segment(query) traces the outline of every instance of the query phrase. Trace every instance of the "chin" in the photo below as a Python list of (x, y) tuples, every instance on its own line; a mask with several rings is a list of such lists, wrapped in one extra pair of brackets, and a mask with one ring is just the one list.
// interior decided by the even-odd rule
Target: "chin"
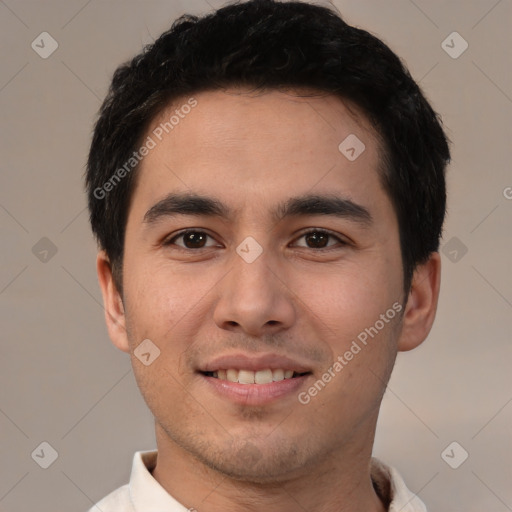
[(279, 450), (272, 446), (261, 448), (250, 442), (245, 442), (239, 448), (231, 447), (216, 453), (203, 453), (198, 458), (206, 465), (212, 469), (234, 480), (254, 484), (266, 484), (271, 483), (276, 484), (290, 479), (295, 472), (305, 466), (306, 462), (298, 451), (296, 446), (286, 446), (280, 445)]

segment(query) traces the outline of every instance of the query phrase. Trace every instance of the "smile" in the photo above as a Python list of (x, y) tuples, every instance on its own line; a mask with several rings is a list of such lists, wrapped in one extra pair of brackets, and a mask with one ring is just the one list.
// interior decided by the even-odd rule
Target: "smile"
[(239, 369), (229, 369), (225, 370), (219, 370), (211, 372), (204, 372), (204, 375), (233, 383), (248, 384), (268, 384), (272, 382), (277, 382), (298, 377), (307, 374), (305, 373), (300, 373), (287, 369), (264, 369), (256, 371)]

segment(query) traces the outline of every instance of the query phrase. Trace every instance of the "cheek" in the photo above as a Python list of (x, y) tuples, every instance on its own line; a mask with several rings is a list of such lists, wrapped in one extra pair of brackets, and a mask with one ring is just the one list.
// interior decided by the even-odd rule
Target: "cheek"
[(309, 309), (308, 318), (316, 324), (317, 343), (322, 342), (324, 349), (329, 355), (327, 365), (316, 378), (328, 380), (325, 393), (321, 384), (314, 389), (309, 388), (310, 396), (319, 394), (318, 407), (323, 407), (325, 411), (332, 407), (328, 414), (335, 418), (347, 407), (352, 411), (355, 417), (363, 418), (369, 410), (374, 410), (379, 404), (395, 360), (400, 318), (398, 310), (403, 307), (386, 286), (377, 285), (357, 276), (344, 275), (338, 279), (330, 278), (317, 287), (315, 292), (309, 292), (309, 302), (305, 301)]
[[(182, 362), (182, 357), (191, 338), (190, 323), (194, 310), (192, 306), (200, 300), (201, 295), (200, 291), (182, 282), (178, 275), (171, 278), (171, 274), (156, 266), (151, 269), (128, 267), (131, 271), (127, 277), (125, 286), (127, 331), (132, 353), (131, 357), (134, 374), (139, 388), (148, 406), (157, 418), (172, 405), (177, 410), (187, 406), (181, 382), (189, 376), (183, 375), (184, 369)], [(143, 352), (150, 352), (150, 363), (146, 365), (139, 346), (143, 340), (150, 340), (149, 348)]]
[(148, 339), (155, 344), (160, 352), (155, 362), (147, 369), (136, 358), (136, 354), (132, 355), (133, 365), (139, 367), (136, 376), (150, 393), (154, 395), (161, 392), (168, 395), (176, 388), (180, 387), (172, 378), (184, 383), (194, 376), (188, 368), (187, 359), (190, 352), (200, 340), (199, 331), (212, 313), (209, 298), (219, 280), (219, 276), (211, 271), (198, 276), (197, 271), (179, 271), (164, 263), (131, 273), (125, 289), (127, 301), (126, 306), (126, 314), (128, 337), (133, 353), (143, 340)]
[(138, 266), (126, 261), (125, 295), (127, 306), (127, 316), (130, 320), (131, 338), (154, 337), (156, 344), (159, 340), (164, 341), (167, 335), (171, 334), (174, 327), (186, 316), (192, 305), (199, 301), (201, 296), (201, 282), (193, 282), (178, 272), (172, 272), (164, 265)]
[(300, 279), (300, 284), (296, 288), (296, 292), (306, 307), (304, 313), (318, 323), (319, 327), (324, 329), (333, 347), (343, 348), (347, 341), (356, 338), (358, 334), (374, 324), (393, 304), (400, 297), (397, 293), (398, 287), (390, 271), (386, 274), (384, 264), (380, 269), (376, 266), (369, 268), (360, 267), (338, 272), (334, 271), (323, 275), (317, 273), (314, 277), (303, 275)]

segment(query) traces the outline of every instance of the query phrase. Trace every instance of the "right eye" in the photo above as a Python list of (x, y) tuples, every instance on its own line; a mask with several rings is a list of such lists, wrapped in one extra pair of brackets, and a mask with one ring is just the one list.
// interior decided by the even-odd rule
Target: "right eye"
[[(204, 244), (208, 237), (214, 239), (208, 234), (204, 231), (187, 229), (175, 235), (171, 238), (164, 241), (162, 245), (166, 247), (172, 246), (176, 246), (184, 250), (194, 250), (206, 248), (212, 246), (205, 246)], [(183, 238), (183, 245), (174, 243), (175, 241)]]

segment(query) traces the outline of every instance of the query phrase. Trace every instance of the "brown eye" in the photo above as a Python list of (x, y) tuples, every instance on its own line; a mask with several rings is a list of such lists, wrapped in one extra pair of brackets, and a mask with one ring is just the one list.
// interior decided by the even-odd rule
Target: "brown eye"
[(305, 235), (305, 239), (309, 245), (315, 248), (323, 248), (327, 245), (330, 235), (320, 232), (312, 232)]
[(183, 235), (183, 242), (187, 248), (202, 248), (206, 240), (206, 236), (208, 236), (203, 233), (197, 232), (191, 232)]
[(332, 244), (328, 245), (329, 239), (332, 239), (339, 243), (337, 245), (346, 245), (346, 243), (338, 237), (327, 231), (323, 230), (315, 229), (317, 230), (311, 230), (305, 233), (303, 233), (299, 239), (303, 238), (306, 242), (306, 245), (298, 245), (301, 247), (316, 249), (323, 249), (333, 247), (337, 244)]
[[(185, 231), (175, 236), (164, 243), (165, 246), (176, 245), (179, 247), (186, 249), (201, 249), (209, 246), (205, 245), (208, 238), (212, 238), (208, 234), (202, 231), (198, 231), (188, 230), (190, 231)], [(175, 244), (175, 241), (179, 239), (183, 239), (182, 244)]]

